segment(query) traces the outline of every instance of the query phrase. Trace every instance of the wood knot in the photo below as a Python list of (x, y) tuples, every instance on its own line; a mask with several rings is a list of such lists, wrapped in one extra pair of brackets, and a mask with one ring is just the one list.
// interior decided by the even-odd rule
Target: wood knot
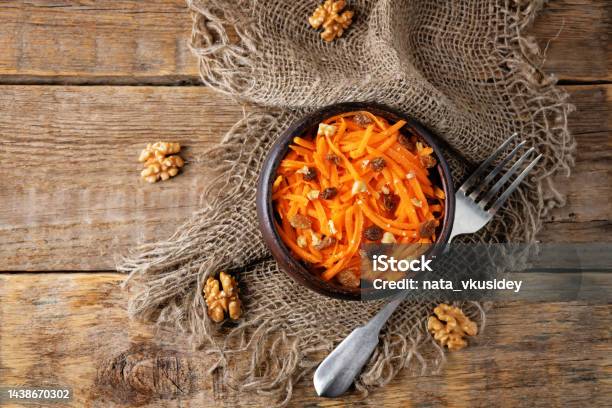
[(195, 377), (191, 370), (189, 358), (178, 352), (159, 349), (149, 346), (137, 345), (110, 359), (102, 362), (99, 367), (96, 383), (98, 390), (113, 400), (138, 405), (144, 404), (154, 399), (171, 399), (187, 395), (195, 391)]

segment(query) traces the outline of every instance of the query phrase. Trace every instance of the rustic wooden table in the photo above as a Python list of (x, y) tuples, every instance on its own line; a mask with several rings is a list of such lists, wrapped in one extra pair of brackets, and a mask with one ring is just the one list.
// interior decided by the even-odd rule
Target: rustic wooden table
[[(257, 399), (228, 397), (216, 379), (194, 365), (196, 357), (179, 343), (166, 342), (161, 349), (150, 327), (126, 319), (126, 295), (119, 287), (125, 276), (113, 272), (116, 255), (139, 243), (165, 237), (198, 207), (199, 196), (208, 181), (200, 176), (203, 162), (196, 160), (199, 152), (215, 143), (242, 114), (234, 102), (200, 85), (195, 61), (186, 45), (192, 24), (183, 0), (123, 0), (101, 1), (52, 0), (10, 1), (0, 4), (0, 159), (3, 169), (0, 184), (0, 385), (65, 385), (74, 390), (73, 406), (152, 406), (261, 405)], [(612, 353), (610, 304), (564, 303), (529, 304), (517, 302), (496, 307), (490, 314), (485, 332), (472, 347), (451, 355), (442, 375), (413, 378), (402, 375), (363, 401), (355, 396), (330, 401), (317, 398), (308, 378), (295, 389), (295, 406), (392, 405), (413, 406), (603, 406), (612, 403)], [(545, 69), (556, 74), (578, 109), (571, 117), (571, 129), (579, 143), (576, 166), (570, 179), (559, 177), (560, 186), (568, 198), (567, 206), (552, 212), (539, 238), (546, 242), (585, 242), (610, 241), (611, 206), (612, 80), (611, 62), (612, 2), (592, 0), (560, 0), (549, 3), (531, 30), (543, 48), (548, 44)], [(145, 143), (161, 139), (179, 141), (188, 147), (184, 155), (193, 161), (181, 176), (163, 185), (145, 185), (138, 179), (135, 156)], [(103, 393), (100, 361), (127, 352), (132, 370), (110, 367), (116, 395)], [(183, 380), (179, 392), (169, 380)]]

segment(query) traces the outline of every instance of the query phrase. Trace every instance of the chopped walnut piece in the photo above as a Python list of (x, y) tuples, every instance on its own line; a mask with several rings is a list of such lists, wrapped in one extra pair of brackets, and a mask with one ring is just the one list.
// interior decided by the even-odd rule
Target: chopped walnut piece
[(295, 214), (289, 221), (291, 226), (295, 228), (306, 229), (307, 229), (311, 228), (312, 224), (311, 220), (308, 217), (301, 214)]
[(422, 165), (426, 168), (431, 168), (436, 166), (437, 162), (437, 160), (432, 155), (428, 155), (422, 156), (420, 154), (419, 158)]
[(314, 231), (310, 230), (311, 238), (311, 242), (314, 247), (315, 247), (321, 244), (321, 240), (318, 235)]
[(331, 41), (342, 36), (343, 32), (349, 27), (352, 22), (353, 12), (348, 10), (340, 13), (344, 8), (346, 4), (345, 0), (326, 0), (322, 5), (318, 6), (311, 16), (308, 20), (311, 26), (316, 29), (323, 27), (324, 31), (321, 33), (321, 37), (326, 41)]
[(296, 244), (301, 248), (305, 248), (307, 245), (307, 241), (305, 237), (300, 235), (301, 236), (298, 236), (296, 240)]
[(419, 234), (421, 238), (430, 238), (434, 235), (436, 228), (436, 221), (434, 220), (427, 220), (420, 224), (419, 229)]
[(326, 160), (327, 160), (336, 165), (337, 165), (341, 162), (340, 157), (332, 153), (328, 153), (326, 156)]
[(309, 200), (315, 200), (319, 197), (320, 193), (320, 191), (315, 189), (311, 190), (306, 194), (306, 195)]
[(331, 137), (335, 135), (336, 131), (336, 126), (320, 123), (318, 128), (317, 135)]
[(336, 280), (343, 286), (354, 288), (360, 287), (360, 279), (352, 269), (346, 269), (339, 272), (336, 276)]
[(382, 235), (381, 243), (386, 244), (390, 244), (395, 243), (397, 242), (394, 235), (390, 232), (384, 232), (383, 237)]
[(365, 238), (371, 241), (379, 241), (383, 236), (384, 231), (379, 227), (375, 225), (373, 225), (365, 229), (364, 234)]
[(338, 192), (337, 188), (333, 187), (329, 187), (325, 189), (324, 189), (322, 193), (321, 192), (321, 197), (326, 200), (329, 200), (335, 198), (338, 193)]
[(351, 190), (352, 195), (356, 195), (360, 193), (364, 193), (368, 191), (367, 186), (363, 181), (359, 180), (355, 180), (352, 187), (352, 192)]
[(427, 328), (433, 335), (436, 340), (443, 346), (447, 346), (450, 351), (458, 350), (467, 346), (467, 341), (463, 338), (466, 336), (475, 336), (478, 331), (476, 323), (467, 318), (462, 310), (456, 307), (445, 304), (440, 304), (434, 310), (435, 316), (429, 316)]
[(160, 180), (164, 181), (177, 175), (179, 171), (185, 164), (182, 158), (177, 155), (172, 155), (179, 152), (181, 147), (179, 143), (163, 142), (160, 141), (153, 144), (148, 144), (141, 153), (138, 160), (143, 163), (144, 168), (141, 172), (141, 177), (146, 181), (150, 183), (154, 183)]
[(238, 293), (237, 281), (230, 275), (220, 271), (219, 280), (209, 276), (204, 287), (204, 295), (207, 307), (207, 312), (210, 318), (216, 322), (220, 322), (224, 320), (226, 312), (231, 319), (235, 320), (239, 318), (241, 314), (241, 304)]
[(415, 207), (422, 208), (423, 202), (415, 197), (412, 197), (411, 200), (411, 202)]
[(368, 127), (366, 126), (372, 123), (372, 119), (367, 115), (363, 113), (358, 113), (354, 116), (353, 117), (353, 121), (362, 127)]
[(328, 227), (330, 234), (336, 234), (337, 232), (337, 230), (334, 223), (333, 219), (329, 219), (328, 222)]
[(313, 241), (313, 246), (318, 250), (322, 250), (331, 246), (335, 244), (337, 240), (333, 237), (326, 236), (315, 245)]
[(385, 168), (387, 163), (383, 157), (376, 157), (375, 159), (374, 157), (370, 163), (370, 165), (374, 171), (381, 171)]

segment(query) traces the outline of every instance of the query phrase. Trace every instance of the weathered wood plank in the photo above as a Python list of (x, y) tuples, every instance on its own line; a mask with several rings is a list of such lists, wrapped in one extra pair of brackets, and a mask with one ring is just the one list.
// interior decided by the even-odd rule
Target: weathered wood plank
[[(200, 194), (207, 184), (202, 162), (194, 160), (218, 140), (241, 115), (240, 108), (230, 100), (202, 87), (112, 87), (4, 86), (0, 89), (0, 162), (12, 165), (0, 180), (0, 257), (2, 270), (114, 270), (116, 258), (112, 257), (139, 243), (167, 237), (197, 208)], [(568, 206), (552, 212), (550, 224), (541, 236), (544, 241), (564, 241), (607, 240), (610, 226), (603, 222), (610, 219), (610, 132), (610, 104), (612, 86), (569, 87), (579, 111), (571, 120), (579, 142), (577, 167), (569, 180), (560, 180), (559, 189), (568, 195)], [(183, 156), (190, 162), (182, 175), (168, 182), (149, 185), (139, 180), (137, 154), (146, 143), (162, 139), (178, 141), (187, 147)], [(572, 235), (560, 234), (567, 222), (574, 222)]]
[[(70, 406), (168, 406), (261, 406), (262, 401), (251, 395), (213, 400), (212, 379), (206, 372), (209, 360), (186, 349), (184, 339), (155, 339), (151, 327), (127, 320), (125, 309), (126, 294), (118, 288), (124, 277), (118, 274), (75, 274), (0, 274), (0, 376), (2, 385), (28, 384), (32, 386), (46, 384), (72, 386), (75, 396)], [(345, 399), (327, 400), (316, 398), (308, 377), (294, 391), (293, 406), (373, 406), (501, 406), (606, 406), (612, 367), (612, 342), (609, 326), (611, 305), (591, 305), (579, 302), (538, 304), (514, 303), (498, 305), (490, 312), (485, 332), (467, 349), (451, 354), (441, 375), (411, 378), (404, 373), (383, 389), (376, 391), (364, 400), (352, 395)], [(127, 351), (127, 369), (113, 371), (107, 362)], [(177, 391), (170, 380), (175, 381), (184, 392)]]
[(608, 220), (584, 222), (552, 222), (546, 223), (543, 229), (538, 235), (538, 239), (542, 242), (567, 243), (581, 243), (604, 242), (610, 242), (612, 235), (612, 223)]
[[(203, 171), (202, 153), (220, 139), (230, 126), (242, 117), (241, 109), (233, 102), (203, 87), (87, 87), (5, 86), (0, 89), (0, 162), (11, 163), (12, 168), (0, 180), (0, 243), (4, 270), (114, 270), (114, 255), (125, 250), (128, 245), (168, 236), (197, 209), (200, 196), (208, 178)], [(137, 161), (137, 156), (146, 143), (158, 140), (177, 141), (186, 146), (182, 155), (189, 162), (181, 175), (167, 182), (150, 185), (140, 180), (139, 173), (142, 167)]]
[(552, 211), (549, 218), (550, 222), (587, 222), (612, 219), (612, 185), (610, 181), (612, 177), (612, 86), (569, 86), (565, 88), (570, 94), (570, 102), (574, 104), (577, 110), (569, 118), (570, 129), (577, 141), (576, 156), (576, 164), (569, 179), (563, 175), (556, 178), (556, 186), (560, 192), (567, 196), (567, 206)]
[(529, 33), (535, 37), (541, 49), (545, 51), (546, 60), (543, 66), (544, 70), (555, 75), (562, 80), (578, 80), (587, 81), (612, 79), (612, 46), (610, 40), (610, 34), (612, 30), (612, 3), (608, 1), (586, 0), (565, 0), (547, 2), (544, 8), (537, 17)]
[(15, 0), (1, 2), (0, 11), (0, 47), (3, 51), (0, 55), (0, 81), (27, 82), (34, 78), (43, 80), (55, 77), (67, 82), (81, 82), (104, 77), (106, 82), (132, 83), (149, 82), (174, 82), (198, 77), (196, 62), (187, 46), (191, 30), (191, 20), (184, 0), (153, 0), (149, 1), (119, 0), (96, 2), (75, 0), (65, 1), (40, 1), (30, 2)]
[[(0, 83), (149, 83), (161, 84), (166, 83), (197, 82), (197, 65), (187, 46), (191, 29), (191, 21), (184, 0), (155, 0), (146, 2), (134, 0), (114, 0), (94, 3), (80, 0), (27, 2), (20, 0), (9, 0), (0, 5), (0, 70)], [(610, 61), (611, 3), (598, 1), (562, 0), (549, 3), (536, 21), (531, 33), (538, 38), (542, 48), (561, 31), (559, 37), (550, 42), (547, 52), (548, 59), (544, 68), (557, 74), (560, 79), (575, 80), (612, 80)]]

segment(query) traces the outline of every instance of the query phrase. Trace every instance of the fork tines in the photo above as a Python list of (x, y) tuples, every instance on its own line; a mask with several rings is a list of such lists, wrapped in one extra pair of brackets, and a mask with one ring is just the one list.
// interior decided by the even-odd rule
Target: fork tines
[[(505, 141), (499, 147), (492, 155), (488, 157), (466, 181), (458, 190), (467, 196), (483, 210), (487, 209), (488, 212), (492, 214), (496, 212), (526, 177), (543, 155), (541, 154), (537, 155), (520, 173), (516, 178), (497, 199), (493, 203), (493, 200), (501, 189), (510, 179), (514, 174), (518, 172), (529, 157), (535, 152), (535, 148), (531, 147), (524, 153), (520, 157), (491, 188), (486, 187), (501, 174), (506, 166), (526, 143), (525, 139), (519, 143), (487, 174), (486, 172), (493, 162), (517, 137), (517, 133), (514, 133)], [(486, 194), (480, 199), (477, 198), (486, 191)]]

